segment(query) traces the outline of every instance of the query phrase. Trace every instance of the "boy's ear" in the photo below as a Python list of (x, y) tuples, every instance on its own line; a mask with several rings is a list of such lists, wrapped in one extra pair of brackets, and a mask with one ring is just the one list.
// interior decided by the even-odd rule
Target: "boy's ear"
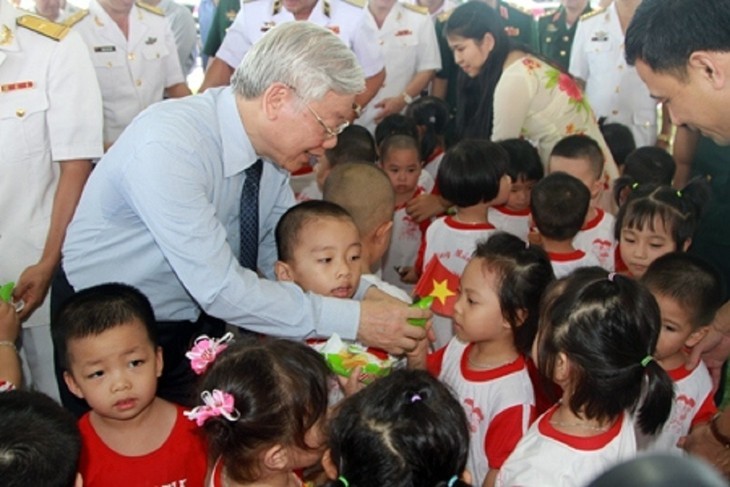
[(692, 238), (690, 237), (686, 239), (683, 245), (682, 251), (685, 252), (687, 252), (692, 243)]
[(83, 393), (76, 382), (73, 377), (68, 371), (63, 371), (63, 377), (65, 382), (69, 390), (78, 398), (83, 399), (84, 397)]
[(290, 282), (294, 280), (293, 273), (289, 264), (279, 260), (275, 261), (275, 274), (278, 281), (288, 281)]
[(599, 177), (594, 181), (589, 189), (590, 189), (591, 200), (595, 200), (600, 196), (603, 191), (604, 187), (603, 179)]
[(333, 480), (337, 480), (339, 473), (337, 467), (332, 459), (331, 453), (331, 449), (327, 448), (325, 451), (321, 460), (321, 464), (326, 475), (328, 479)]
[(288, 465), (288, 452), (286, 448), (281, 445), (277, 444), (264, 451), (263, 458), (263, 464), (266, 469), (273, 471), (281, 471), (286, 469)]
[(709, 331), (709, 324), (708, 326), (704, 326), (696, 330), (692, 333), (688, 337), (685, 342), (685, 346), (691, 348), (698, 344), (705, 337)]
[(163, 354), (163, 350), (161, 346), (157, 346), (156, 349), (156, 374), (157, 378), (161, 377), (164, 365)]
[(387, 243), (390, 238), (392, 229), (394, 224), (392, 220), (387, 221), (383, 223), (376, 228), (373, 234), (375, 238), (378, 243)]

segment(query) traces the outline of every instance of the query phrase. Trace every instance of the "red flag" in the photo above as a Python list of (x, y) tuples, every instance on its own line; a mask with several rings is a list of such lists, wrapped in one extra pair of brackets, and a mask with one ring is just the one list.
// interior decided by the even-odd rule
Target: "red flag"
[(426, 266), (421, 276), (414, 289), (414, 293), (420, 297), (433, 296), (434, 300), (431, 309), (438, 314), (450, 317), (453, 315), (453, 309), (457, 298), (460, 279), (461, 278), (442, 265), (437, 256), (433, 255)]

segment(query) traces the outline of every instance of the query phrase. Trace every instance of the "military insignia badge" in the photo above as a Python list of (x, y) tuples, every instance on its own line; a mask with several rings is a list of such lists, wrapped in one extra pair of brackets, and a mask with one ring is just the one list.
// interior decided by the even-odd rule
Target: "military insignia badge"
[(592, 35), (591, 40), (593, 42), (604, 42), (608, 41), (608, 33), (604, 31), (597, 31)]
[(145, 40), (145, 44), (148, 45), (152, 45), (156, 43), (157, 42), (157, 38), (155, 37), (149, 37)]
[(557, 32), (557, 27), (555, 26), (556, 25), (551, 23), (547, 25), (546, 30), (548, 32)]
[(13, 38), (13, 34), (12, 30), (6, 25), (2, 25), (2, 31), (0, 34), (0, 45), (4, 45), (2, 46), (8, 45), (12, 42)]
[(11, 83), (0, 85), (0, 92), (4, 93), (8, 92), (34, 88), (35, 85), (33, 81), (23, 81), (19, 82)]
[(261, 28), (261, 32), (266, 32), (271, 29), (276, 25), (275, 22), (271, 21), (267, 21), (266, 23), (265, 21)]
[(518, 37), (520, 34), (520, 29), (516, 27), (510, 26), (506, 26), (505, 29), (506, 34), (510, 37)]
[(228, 21), (233, 22), (235, 19), (237, 15), (237, 11), (233, 10), (228, 10), (225, 15)]

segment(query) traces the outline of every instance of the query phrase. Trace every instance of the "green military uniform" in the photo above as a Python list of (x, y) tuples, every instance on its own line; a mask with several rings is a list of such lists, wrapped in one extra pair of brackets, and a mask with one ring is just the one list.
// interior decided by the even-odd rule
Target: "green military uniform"
[(204, 54), (212, 57), (216, 54), (222, 43), (228, 29), (236, 18), (241, 5), (240, 0), (219, 0), (206, 42), (203, 49)]
[[(537, 28), (538, 50), (540, 54), (548, 59), (567, 72), (569, 66), (571, 49), (578, 21), (576, 20), (572, 26), (568, 27), (567, 22), (567, 13), (562, 4), (556, 11), (550, 12), (540, 17), (537, 21)], [(581, 15), (584, 15), (592, 10), (589, 1)]]

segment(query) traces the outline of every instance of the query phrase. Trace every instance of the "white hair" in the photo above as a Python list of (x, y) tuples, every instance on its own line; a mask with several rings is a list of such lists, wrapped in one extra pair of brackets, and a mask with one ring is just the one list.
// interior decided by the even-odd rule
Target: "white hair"
[(303, 100), (320, 100), (330, 91), (345, 95), (357, 94), (363, 91), (365, 87), (363, 71), (353, 53), (344, 42), (329, 30), (306, 21), (293, 21), (276, 26), (264, 35), (262, 39), (251, 48), (235, 71), (231, 83), (235, 92), (247, 99), (257, 98), (273, 83), (280, 82), (292, 87)]

